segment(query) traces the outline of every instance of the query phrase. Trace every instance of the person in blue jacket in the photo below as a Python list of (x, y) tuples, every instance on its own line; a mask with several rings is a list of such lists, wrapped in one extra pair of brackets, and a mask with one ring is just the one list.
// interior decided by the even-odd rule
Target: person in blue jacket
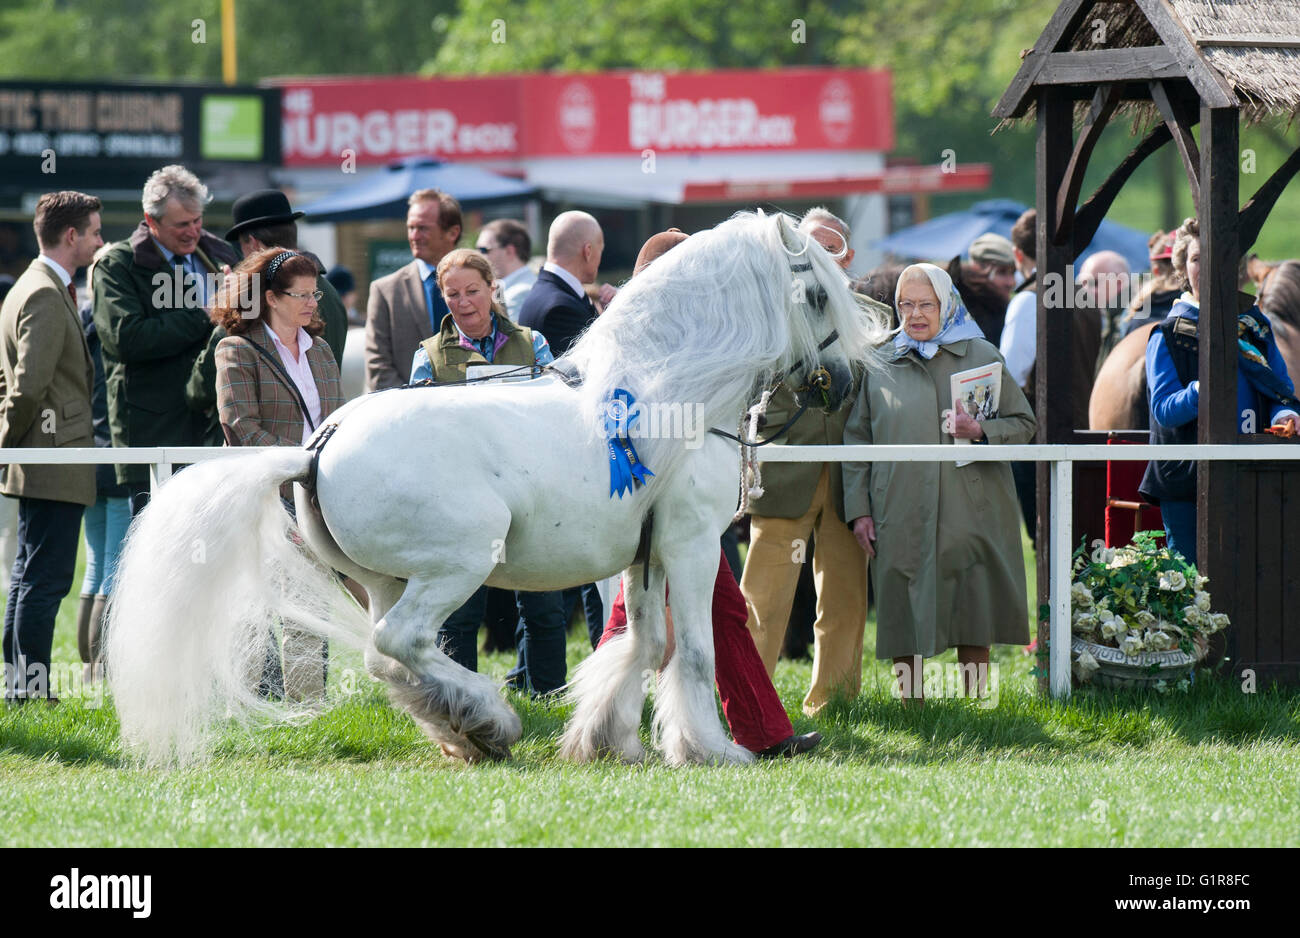
[[(1200, 255), (1198, 220), (1189, 217), (1177, 231), (1172, 257), (1175, 270), (1187, 289), (1173, 305), (1168, 317), (1151, 333), (1146, 350), (1146, 369), (1151, 419), (1151, 444), (1196, 444), (1199, 400), (1199, 365), (1198, 334)], [(1237, 410), (1240, 433), (1252, 434), (1267, 426), (1287, 437), (1294, 434), (1300, 421), (1300, 404), (1266, 316), (1255, 305), (1238, 316), (1238, 359)], [(1138, 491), (1160, 507), (1169, 546), (1194, 565), (1196, 561), (1196, 461), (1150, 461)]]

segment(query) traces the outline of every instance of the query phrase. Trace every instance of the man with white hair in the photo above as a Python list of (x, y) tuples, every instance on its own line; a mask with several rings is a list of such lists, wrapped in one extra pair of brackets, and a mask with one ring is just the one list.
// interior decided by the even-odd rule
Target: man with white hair
[[(132, 235), (109, 250), (94, 267), (94, 320), (101, 342), (106, 378), (109, 422), (113, 446), (196, 446), (204, 444), (207, 417), (187, 404), (185, 389), (197, 356), (205, 346), (213, 328), (204, 307), (223, 265), (235, 265), (239, 258), (226, 241), (202, 228), (203, 208), (211, 198), (207, 188), (189, 169), (171, 164), (150, 175), (142, 194), (144, 218)], [(116, 467), (118, 481), (129, 487), (134, 512), (142, 507), (148, 491), (148, 466), (120, 465)]]
[[(597, 317), (597, 310), (585, 291), (584, 284), (595, 282), (604, 248), (604, 236), (597, 219), (584, 211), (568, 211), (557, 216), (549, 230), (546, 260), (536, 281), (519, 310), (518, 323), (545, 335), (557, 359), (565, 355), (577, 338)], [(617, 291), (605, 283), (600, 290), (601, 303), (608, 305)]]
[(799, 230), (808, 233), (835, 259), (837, 264), (847, 273), (854, 258), (854, 249), (848, 245), (851, 234), (848, 224), (822, 206), (811, 208), (801, 219)]
[[(762, 467), (764, 493), (750, 501), (751, 541), (740, 585), (748, 606), (748, 626), (770, 679), (781, 651), (809, 541), (815, 533), (816, 545), (811, 557), (817, 600), (811, 685), (802, 703), (805, 714), (814, 715), (836, 696), (855, 698), (860, 690), (862, 649), (867, 609), (866, 585), (867, 557), (847, 527), (843, 515), (843, 491), (838, 462), (766, 463)], [(810, 406), (777, 442), (792, 445), (842, 445), (847, 408), (828, 415)], [(853, 258), (848, 225), (823, 208), (813, 208), (803, 217), (798, 230), (809, 233), (846, 271)], [(765, 415), (765, 438), (786, 424), (797, 410), (793, 390), (784, 382), (773, 394)], [(890, 310), (862, 296), (858, 302), (874, 307), (878, 315), (887, 315)]]

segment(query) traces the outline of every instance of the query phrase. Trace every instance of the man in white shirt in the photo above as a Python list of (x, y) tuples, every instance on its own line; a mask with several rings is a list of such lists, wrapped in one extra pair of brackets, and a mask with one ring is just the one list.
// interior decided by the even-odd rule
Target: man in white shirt
[(524, 225), (512, 219), (497, 219), (484, 226), (479, 235), (476, 246), (479, 252), (485, 255), (491, 265), (498, 284), (500, 298), (509, 318), (516, 322), (524, 301), (537, 279), (537, 274), (527, 265), (531, 255), (531, 239)]

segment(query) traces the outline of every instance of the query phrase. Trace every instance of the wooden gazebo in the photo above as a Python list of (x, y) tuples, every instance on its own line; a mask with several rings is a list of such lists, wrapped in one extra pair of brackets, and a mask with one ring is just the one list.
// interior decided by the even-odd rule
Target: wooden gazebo
[[(1147, 156), (1172, 140), (1181, 157), (1201, 225), (1199, 443), (1278, 442), (1266, 434), (1240, 436), (1236, 411), (1238, 260), (1254, 242), (1279, 195), (1300, 167), (1298, 148), (1242, 207), (1239, 200), (1240, 122), (1300, 113), (1300, 0), (1065, 0), (1055, 13), (992, 114), (1004, 121), (1037, 120), (1037, 265), (1039, 284), (1061, 277), (1090, 240), (1128, 178)], [(1260, 682), (1273, 679), (1300, 684), (1300, 524), (1286, 524), (1285, 505), (1300, 504), (1300, 462), (1200, 462), (1198, 474), (1198, 559), (1216, 602), (1233, 620), (1226, 647), (1234, 675), (1251, 668)], [(1071, 420), (1071, 370), (1069, 312), (1047, 308), (1040, 288), (1037, 331), (1039, 443), (1084, 442)], [(1083, 204), (1078, 200), (1089, 158), (1102, 130), (1117, 114), (1152, 129)], [(1039, 464), (1039, 605), (1047, 602), (1049, 559), (1049, 466)], [(1079, 525), (1076, 511), (1075, 538), (1101, 536)], [(1039, 647), (1047, 648), (1047, 628), (1040, 622)]]

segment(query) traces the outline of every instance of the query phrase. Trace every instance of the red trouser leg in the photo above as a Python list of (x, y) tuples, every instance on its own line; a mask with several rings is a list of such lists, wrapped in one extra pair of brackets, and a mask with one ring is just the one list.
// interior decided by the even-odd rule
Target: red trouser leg
[[(725, 715), (734, 739), (739, 745), (756, 752), (783, 741), (793, 735), (793, 727), (767, 674), (746, 624), (747, 606), (723, 553), (715, 581), (712, 616), (715, 657), (715, 676)], [(599, 645), (627, 629), (627, 618), (622, 583)]]

